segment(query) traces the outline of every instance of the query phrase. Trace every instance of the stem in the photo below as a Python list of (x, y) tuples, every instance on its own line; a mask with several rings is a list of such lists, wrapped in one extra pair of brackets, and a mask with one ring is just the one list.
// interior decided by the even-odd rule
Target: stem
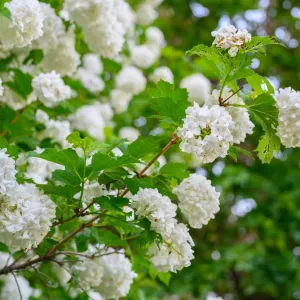
[[(165, 154), (173, 145), (177, 143), (178, 139), (176, 133), (174, 133), (171, 140), (169, 141), (167, 145), (165, 145), (163, 149), (144, 167), (141, 172), (140, 171), (137, 175), (138, 178), (142, 177), (147, 170), (157, 161), (159, 157)], [(129, 191), (129, 190), (127, 187), (120, 195), (120, 197), (124, 197)]]
[(241, 90), (242, 90), (242, 87), (240, 88), (236, 91), (230, 96), (222, 102), (224, 104), (231, 98), (235, 95)]
[[(25, 108), (23, 108), (19, 110), (16, 115), (11, 122), (11, 125), (15, 124), (21, 116), (23, 113), (24, 112)], [(8, 132), (8, 129), (6, 129), (0, 133), (0, 137), (1, 137), (5, 136)]]

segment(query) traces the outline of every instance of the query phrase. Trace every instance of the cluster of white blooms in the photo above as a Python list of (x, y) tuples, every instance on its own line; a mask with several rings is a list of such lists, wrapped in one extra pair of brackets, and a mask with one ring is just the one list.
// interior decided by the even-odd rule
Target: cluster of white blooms
[[(64, 3), (64, 8), (69, 14), (70, 18), (82, 27), (84, 39), (92, 51), (104, 57), (111, 58), (116, 57), (123, 48), (125, 31), (122, 23), (118, 18), (118, 14), (116, 9), (117, 1), (115, 0), (108, 1), (102, 0), (89, 0), (85, 1), (77, 0), (66, 0)], [(122, 12), (126, 14), (126, 11)]]
[(45, 3), (40, 3), (40, 5), (43, 15), (44, 19), (43, 20), (43, 32), (42, 36), (41, 36), (33, 42), (31, 47), (34, 48), (39, 49), (43, 49), (43, 51), (47, 51), (51, 48), (52, 49), (57, 47), (59, 42), (59, 37), (63, 36), (65, 34), (65, 30), (63, 22), (56, 14), (55, 11), (49, 4)]
[(95, 74), (96, 75), (100, 75), (103, 71), (103, 65), (98, 55), (92, 53), (88, 53), (83, 56), (83, 67), (91, 73)]
[(2, 85), (2, 80), (0, 77), (0, 97), (3, 96), (4, 89)]
[(32, 82), (32, 87), (38, 98), (45, 106), (51, 108), (56, 106), (60, 102), (67, 99), (71, 98), (72, 92), (71, 88), (69, 86), (65, 85), (63, 80), (62, 80), (61, 76), (54, 71), (50, 73), (42, 73), (35, 77)]
[(109, 121), (113, 115), (111, 107), (107, 104), (103, 104), (99, 102), (95, 102), (90, 105), (85, 105), (81, 107), (72, 115), (69, 118), (72, 128), (75, 129), (88, 132), (89, 135), (97, 139), (102, 140), (104, 136), (105, 121)]
[(229, 148), (233, 141), (233, 137), (231, 131), (234, 123), (229, 113), (222, 106), (215, 105), (209, 108), (209, 106), (199, 107), (198, 103), (194, 103), (194, 105), (186, 109), (186, 117), (182, 128), (178, 128), (177, 134), (182, 140), (180, 147), (183, 152), (192, 153), (196, 153), (201, 159), (203, 163), (208, 163), (212, 162), (219, 157), (225, 157)]
[(146, 217), (151, 223), (151, 228), (157, 232), (161, 234), (170, 234), (174, 228), (176, 221), (175, 217), (176, 215), (177, 206), (171, 202), (169, 198), (160, 194), (157, 189), (152, 189), (146, 188), (144, 189), (140, 188), (137, 194), (131, 197), (131, 207), (135, 209), (137, 217)]
[(203, 105), (208, 98), (211, 91), (211, 84), (210, 82), (204, 75), (200, 74), (193, 74), (188, 76), (181, 80), (180, 85), (181, 88), (185, 88), (188, 90), (189, 96), (189, 100), (192, 104), (195, 102), (199, 104), (199, 105)]
[(300, 92), (295, 91), (291, 88), (286, 88), (284, 89), (280, 89), (278, 93), (275, 96), (276, 102), (279, 112), (278, 121), (277, 134), (280, 139), (282, 144), (287, 147), (300, 147)]
[[(95, 181), (91, 182), (87, 181), (84, 186), (84, 191), (82, 199), (82, 201), (86, 203), (87, 204), (89, 204), (92, 200), (94, 198), (103, 196), (108, 195), (108, 192), (104, 184), (99, 184), (98, 181)], [(74, 198), (78, 198), (80, 197), (80, 193), (79, 193), (75, 195)]]
[(60, 144), (63, 148), (66, 148), (71, 145), (66, 141), (67, 136), (71, 134), (71, 125), (69, 121), (63, 120), (65, 121), (55, 120), (49, 119), (48, 114), (41, 110), (37, 110), (36, 113), (36, 121), (44, 125), (45, 125), (45, 129), (38, 134), (37, 137), (40, 141), (46, 138), (51, 138), (53, 142)]
[(125, 255), (123, 250), (115, 253), (115, 249), (109, 248), (103, 251), (103, 256), (100, 257), (101, 265), (103, 269), (104, 275), (100, 284), (95, 290), (107, 299), (118, 299), (127, 295), (133, 282), (134, 278), (138, 275), (132, 271), (132, 265), (129, 259)]
[(14, 47), (21, 48), (29, 45), (43, 34), (43, 22), (44, 16), (42, 12), (40, 4), (38, 0), (13, 0), (4, 4), (4, 6), (9, 10), (11, 17), (7, 18), (3, 16), (0, 16), (0, 20), (1, 24), (0, 29), (0, 48), (4, 49), (11, 49)]
[(137, 24), (144, 26), (146, 26), (150, 24), (157, 18), (158, 14), (155, 8), (163, 2), (161, 1), (156, 1), (144, 0), (143, 2), (138, 5), (136, 12), (136, 20)]
[(83, 68), (78, 68), (78, 69), (74, 78), (80, 80), (83, 86), (90, 92), (94, 94), (97, 94), (103, 90), (105, 86), (103, 81), (99, 76), (88, 71), (87, 69)]
[(6, 154), (7, 149), (5, 148), (0, 150), (0, 195), (2, 194), (6, 194), (10, 192), (11, 192), (16, 184), (16, 180), (15, 175), (17, 172), (15, 169), (15, 161), (10, 157)]
[(150, 74), (149, 79), (151, 81), (155, 83), (157, 83), (161, 80), (171, 83), (173, 83), (174, 79), (174, 77), (172, 72), (168, 67), (162, 66), (164, 67), (160, 67), (156, 68), (152, 74)]
[[(62, 169), (62, 166), (52, 162), (50, 162), (46, 160), (35, 157), (29, 157), (27, 160), (28, 165), (25, 174), (24, 174), (26, 178), (31, 178), (36, 183), (40, 184), (44, 184), (48, 181), (47, 180), (51, 178), (52, 172), (53, 172), (58, 169)], [(34, 151), (41, 154), (44, 150), (38, 147)]]
[(212, 31), (212, 36), (216, 38), (215, 39), (213, 43), (216, 47), (224, 49), (229, 49), (229, 55), (233, 57), (236, 56), (236, 55), (240, 48), (243, 48), (247, 42), (251, 41), (251, 35), (246, 29), (240, 30), (239, 30), (235, 27), (233, 25), (229, 25), (216, 31)]
[(47, 196), (43, 194), (32, 184), (17, 184), (15, 176), (15, 162), (6, 155), (6, 149), (0, 150), (0, 162), (1, 166), (0, 181), (0, 242), (5, 244), (13, 250), (25, 249), (29, 249), (33, 246), (36, 247), (43, 239), (48, 232), (51, 224), (51, 219), (55, 217), (56, 206)]
[(163, 239), (162, 244), (158, 245), (154, 242), (150, 247), (148, 253), (150, 260), (153, 264), (156, 269), (160, 272), (169, 272), (167, 271), (175, 272), (182, 269), (182, 268), (190, 266), (191, 261), (194, 257), (192, 247), (194, 243), (188, 231), (188, 228), (184, 224), (180, 223), (179, 224), (175, 224), (175, 226), (170, 234), (166, 235), (162, 235)]
[(140, 134), (139, 130), (133, 127), (128, 127), (124, 126), (126, 127), (122, 127), (119, 132), (119, 137), (125, 139), (126, 139), (131, 143), (135, 141), (140, 135)]
[[(233, 137), (233, 143), (239, 144), (242, 142), (244, 142), (247, 134), (252, 134), (253, 132), (254, 124), (250, 121), (250, 117), (247, 109), (242, 107), (225, 106), (225, 110), (231, 115), (232, 119), (236, 124), (231, 128), (231, 132)], [(226, 104), (233, 104), (244, 105), (243, 99), (236, 94), (232, 96), (233, 92), (229, 88), (225, 87), (222, 94), (223, 101), (227, 99)], [(218, 105), (219, 101), (220, 91), (215, 89), (212, 94), (206, 103), (209, 106)]]
[(88, 256), (94, 256), (92, 260), (90, 257), (84, 258), (80, 257), (80, 261), (75, 264), (72, 268), (72, 270), (77, 276), (77, 278), (81, 286), (86, 290), (92, 289), (95, 291), (100, 293), (106, 299), (118, 299), (127, 295), (135, 277), (137, 276), (135, 272), (132, 271), (132, 266), (130, 260), (125, 256), (123, 251), (116, 252), (113, 248), (99, 249), (95, 246), (89, 245), (88, 251), (84, 253)]
[(122, 68), (122, 69), (116, 77), (116, 88), (111, 91), (110, 96), (111, 103), (113, 107), (117, 113), (121, 113), (127, 110), (129, 104), (133, 96), (138, 94), (142, 92), (146, 87), (146, 79), (142, 72), (137, 68), (133, 66), (126, 66)]
[(216, 192), (215, 188), (211, 185), (211, 181), (206, 179), (205, 177), (199, 174), (191, 174), (188, 178), (184, 179), (173, 191), (177, 196), (179, 201), (179, 206), (182, 211), (184, 215), (188, 220), (191, 227), (196, 228), (202, 228), (203, 225), (207, 225), (208, 221), (213, 218), (215, 214), (219, 211), (219, 199), (220, 193)]
[(70, 27), (66, 33), (58, 36), (57, 44), (56, 47), (50, 47), (45, 51), (43, 59), (41, 63), (41, 68), (48, 72), (55, 71), (64, 76), (70, 76), (74, 74), (76, 70), (80, 63), (80, 58), (79, 54), (75, 51), (75, 37), (74, 28)]
[(118, 21), (121, 22), (122, 25), (125, 30), (125, 32), (132, 31), (130, 30), (134, 29), (135, 17), (136, 19), (135, 14), (132, 9), (130, 5), (125, 1), (127, 0), (114, 0), (117, 2), (115, 3), (116, 7), (115, 9), (116, 9)]

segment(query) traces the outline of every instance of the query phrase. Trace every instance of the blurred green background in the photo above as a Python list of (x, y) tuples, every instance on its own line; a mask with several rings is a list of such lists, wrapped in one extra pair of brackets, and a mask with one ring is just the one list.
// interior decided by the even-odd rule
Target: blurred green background
[[(136, 281), (128, 299), (210, 299), (226, 300), (243, 299), (300, 299), (300, 150), (283, 149), (268, 166), (256, 160), (241, 156), (237, 165), (232, 159), (220, 160), (203, 168), (198, 168), (197, 172), (207, 175), (222, 193), (221, 200), (221, 209), (214, 220), (200, 230), (191, 230), (195, 242), (195, 259), (191, 266), (172, 276), (169, 286), (153, 282), (146, 277)], [(252, 67), (260, 74), (267, 77), (276, 89), (290, 86), (299, 91), (300, 61), (300, 49), (298, 45), (300, 36), (300, 0), (203, 0), (199, 1), (177, 0), (165, 0), (159, 10), (160, 16), (154, 24), (162, 29), (169, 44), (163, 51), (163, 63), (171, 68), (178, 83), (183, 77), (194, 72), (202, 72), (216, 85), (216, 79), (211, 76), (210, 71), (201, 63), (201, 59), (189, 58), (181, 59), (185, 51), (200, 43), (211, 45), (213, 39), (210, 32), (217, 28), (230, 23), (241, 29), (246, 29), (254, 35), (276, 35), (287, 47), (269, 47), (266, 55), (254, 60)], [(256, 148), (260, 128), (256, 125), (255, 134), (242, 147), (252, 151)], [(136, 111), (140, 100), (134, 100), (130, 111)], [(142, 268), (140, 260), (137, 267)]]

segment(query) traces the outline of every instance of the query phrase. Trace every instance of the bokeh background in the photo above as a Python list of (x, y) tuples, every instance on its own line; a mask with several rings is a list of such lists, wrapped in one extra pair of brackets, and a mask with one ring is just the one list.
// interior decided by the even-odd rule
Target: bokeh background
[[(172, 276), (169, 285), (152, 281), (147, 275), (136, 281), (128, 299), (210, 299), (226, 300), (237, 299), (300, 299), (300, 151), (296, 149), (283, 149), (274, 158), (270, 165), (262, 164), (257, 160), (241, 156), (237, 164), (230, 158), (218, 161), (211, 165), (196, 169), (200, 174), (205, 174), (222, 193), (221, 200), (221, 209), (214, 220), (200, 230), (191, 230), (195, 243), (195, 259), (192, 266)], [(217, 28), (231, 23), (240, 29), (246, 29), (254, 35), (274, 35), (285, 44), (286, 48), (276, 46), (268, 48), (267, 55), (259, 57), (253, 61), (252, 67), (260, 74), (267, 77), (276, 89), (290, 86), (300, 91), (300, 50), (299, 46), (300, 30), (300, 0), (201, 0), (196, 1), (180, 0), (165, 0), (159, 10), (160, 17), (155, 21), (155, 25), (162, 29), (169, 44), (163, 50), (162, 62), (173, 70), (176, 80), (194, 72), (200, 72), (206, 75), (216, 87), (217, 81), (199, 58), (182, 58), (185, 51), (200, 43), (210, 45), (213, 40), (210, 33)], [(129, 110), (131, 116), (140, 115), (145, 99), (141, 96), (134, 99)], [(254, 153), (260, 130), (256, 125), (255, 133), (242, 147)], [(147, 131), (152, 126), (148, 123), (139, 129)], [(135, 266), (142, 269), (142, 264), (139, 260)], [(175, 155), (171, 152), (167, 158), (172, 159)]]

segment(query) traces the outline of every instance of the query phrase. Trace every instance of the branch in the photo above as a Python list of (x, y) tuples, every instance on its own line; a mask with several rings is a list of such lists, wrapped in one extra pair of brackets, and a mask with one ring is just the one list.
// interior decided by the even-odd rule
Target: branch
[[(142, 171), (137, 174), (138, 179), (139, 178), (142, 177), (149, 168), (157, 161), (159, 157), (165, 154), (173, 145), (177, 143), (178, 139), (178, 137), (176, 133), (174, 133), (171, 140), (168, 143), (150, 162), (142, 169)], [(124, 197), (129, 191), (129, 189), (127, 188), (119, 195), (122, 197)]]
[[(23, 113), (24, 112), (25, 108), (23, 108), (19, 110), (16, 115), (11, 122), (11, 125), (15, 124), (21, 116)], [(6, 129), (0, 133), (0, 137), (1, 137), (5, 136), (8, 132), (8, 129)]]

